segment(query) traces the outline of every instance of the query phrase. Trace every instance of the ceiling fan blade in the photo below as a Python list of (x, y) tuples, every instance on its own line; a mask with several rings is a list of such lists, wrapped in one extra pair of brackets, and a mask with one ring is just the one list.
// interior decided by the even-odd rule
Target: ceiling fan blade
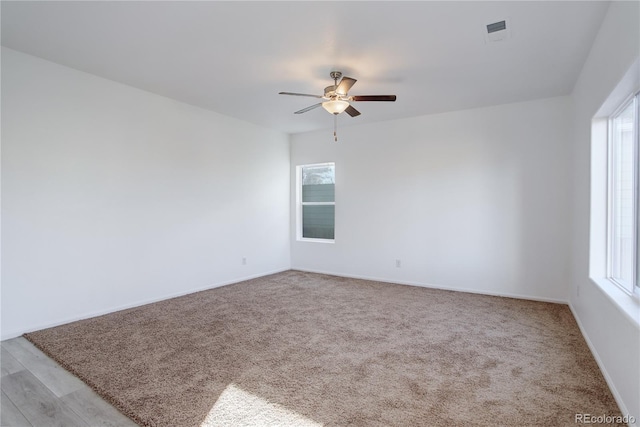
[(294, 112), (294, 114), (299, 114), (304, 113), (311, 110), (316, 108), (322, 105), (322, 103), (318, 103), (313, 105), (312, 105), (303, 109)]
[(343, 77), (336, 89), (335, 92), (342, 95), (346, 95), (351, 87), (355, 84), (357, 80), (349, 77)]
[(349, 97), (349, 100), (354, 101), (396, 101), (396, 95), (365, 95), (363, 96), (353, 96)]
[(355, 117), (361, 114), (360, 112), (350, 105), (345, 109), (345, 112), (352, 117)]
[(310, 94), (305, 94), (289, 92), (279, 92), (280, 95), (284, 95), (301, 96), (308, 97), (323, 98), (323, 96)]

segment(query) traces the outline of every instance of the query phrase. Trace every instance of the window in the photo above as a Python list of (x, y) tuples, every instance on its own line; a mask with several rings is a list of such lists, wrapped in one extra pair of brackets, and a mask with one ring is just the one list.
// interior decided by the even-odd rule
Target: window
[(298, 240), (307, 240), (333, 242), (335, 235), (335, 163), (329, 163), (297, 166), (297, 199), (298, 203), (297, 228)]
[(639, 286), (638, 282), (640, 259), (640, 253), (638, 249), (639, 231), (638, 221), (639, 203), (639, 137), (638, 125), (639, 121), (639, 99), (640, 95), (636, 94), (609, 117), (608, 154), (608, 200), (607, 225), (608, 229), (607, 248), (607, 273), (610, 280), (627, 291), (632, 292)]

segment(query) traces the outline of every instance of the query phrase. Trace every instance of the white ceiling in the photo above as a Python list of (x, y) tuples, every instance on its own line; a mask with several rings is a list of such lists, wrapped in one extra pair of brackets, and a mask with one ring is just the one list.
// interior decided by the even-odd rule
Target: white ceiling
[[(358, 80), (350, 95), (397, 94), (396, 103), (357, 103), (361, 117), (339, 116), (341, 126), (570, 94), (609, 4), (591, 1), (549, 2), (536, 1), (470, 2), (155, 2), (1, 2), (2, 45), (83, 71), (261, 125), (292, 133), (333, 127), (332, 116), (320, 108), (298, 116), (291, 113), (318, 101), (314, 99), (277, 95), (281, 91), (322, 94), (323, 88), (331, 83), (329, 72), (335, 69)], [(509, 18), (511, 39), (499, 43), (485, 44), (485, 24)]]

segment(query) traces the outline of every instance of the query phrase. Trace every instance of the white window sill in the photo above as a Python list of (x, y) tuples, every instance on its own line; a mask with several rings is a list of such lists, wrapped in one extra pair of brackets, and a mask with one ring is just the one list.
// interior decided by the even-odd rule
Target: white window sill
[(640, 328), (640, 296), (637, 291), (633, 294), (629, 294), (606, 278), (595, 279), (597, 278), (590, 278), (602, 292), (633, 322)]
[(331, 239), (323, 239), (305, 238), (298, 238), (297, 241), (302, 242), (308, 242), (325, 243), (334, 244), (335, 242), (335, 240)]

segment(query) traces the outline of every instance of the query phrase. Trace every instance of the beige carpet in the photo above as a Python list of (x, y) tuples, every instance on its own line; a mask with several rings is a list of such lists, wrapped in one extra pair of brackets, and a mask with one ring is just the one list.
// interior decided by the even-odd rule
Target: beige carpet
[(153, 426), (369, 426), (575, 426), (575, 414), (621, 415), (615, 402), (567, 306), (382, 283), (291, 271), (28, 334), (24, 336), (142, 426)]

